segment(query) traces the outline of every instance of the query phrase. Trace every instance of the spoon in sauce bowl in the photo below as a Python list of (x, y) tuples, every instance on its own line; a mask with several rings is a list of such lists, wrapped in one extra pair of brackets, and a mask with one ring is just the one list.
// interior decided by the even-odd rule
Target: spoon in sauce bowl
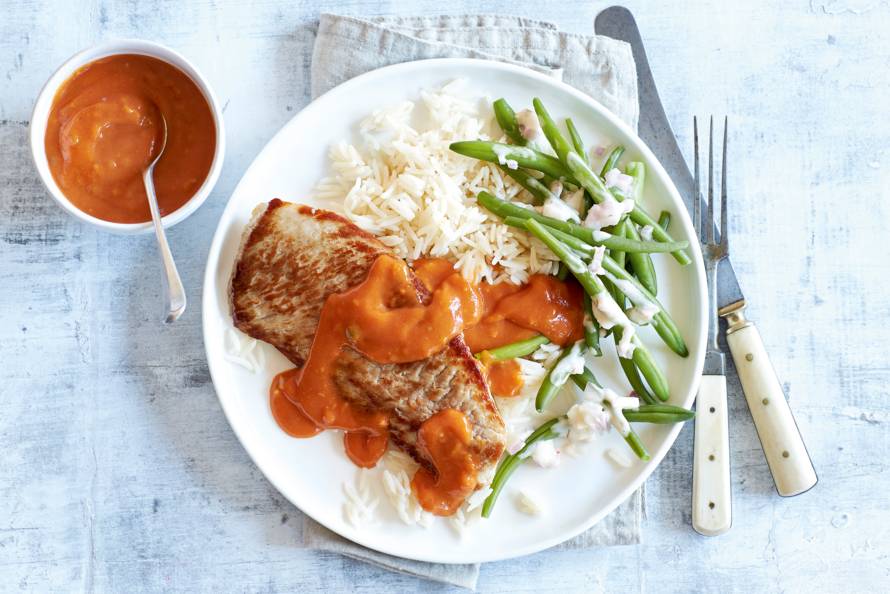
[(158, 150), (156, 154), (143, 172), (143, 180), (153, 222), (164, 269), (163, 281), (165, 294), (166, 312), (165, 323), (169, 324), (175, 321), (184, 313), (187, 303), (185, 291), (165, 235), (153, 179), (154, 170), (156, 165), (163, 155), (167, 142), (167, 125), (164, 117), (158, 109), (158, 120), (161, 129), (157, 137), (160, 141), (158, 148), (152, 147), (152, 152)]

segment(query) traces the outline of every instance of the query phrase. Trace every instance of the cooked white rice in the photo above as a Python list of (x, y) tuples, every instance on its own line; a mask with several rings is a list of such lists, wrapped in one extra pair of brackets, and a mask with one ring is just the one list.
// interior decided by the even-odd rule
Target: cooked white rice
[(455, 262), (455, 266), (469, 280), (525, 282), (530, 274), (556, 272), (556, 258), (545, 246), (522, 231), (507, 227), (476, 204), (475, 196), (484, 189), (502, 198), (525, 200), (528, 193), (494, 165), (458, 155), (448, 148), (453, 141), (500, 138), (489, 99), (469, 98), (462, 92), (463, 81), (456, 81), (436, 90), (421, 92), (418, 103), (406, 101), (390, 108), (376, 111), (360, 124), (361, 143), (357, 146), (343, 142), (331, 147), (330, 154), (332, 175), (321, 180), (315, 190), (316, 198), (333, 201), (341, 205), (346, 216), (360, 227), (374, 234), (400, 256), (410, 261), (423, 257), (445, 257)]

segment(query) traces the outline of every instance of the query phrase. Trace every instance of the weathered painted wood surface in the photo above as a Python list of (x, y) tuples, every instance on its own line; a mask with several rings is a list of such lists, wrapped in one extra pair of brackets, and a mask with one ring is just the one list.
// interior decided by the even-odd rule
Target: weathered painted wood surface
[[(0, 591), (392, 591), (444, 589), (335, 556), (299, 549), (299, 512), (280, 497), (253, 466), (221, 415), (205, 364), (200, 325), (200, 284), (212, 230), (235, 183), (269, 136), (306, 103), (314, 18), (323, 9), (357, 14), (474, 12), (480, 3), (336, 1), (335, 2), (17, 2), (4, 5), (0, 30), (0, 424)], [(637, 591), (782, 591), (805, 592), (882, 591), (890, 581), (890, 502), (887, 326), (890, 304), (890, 252), (886, 244), (890, 153), (887, 99), (890, 94), (890, 3), (878, 0), (811, 0), (716, 3), (696, 1), (630, 3), (639, 19), (666, 107), (684, 147), (689, 145), (692, 114), (730, 114), (732, 129), (733, 260), (816, 465), (821, 481), (814, 491), (793, 500), (776, 496), (737, 382), (730, 378), (734, 527), (724, 536), (708, 540), (693, 533), (690, 524), (691, 426), (648, 484), (644, 545), (543, 554), (484, 567), (479, 589), (492, 592)], [(167, 43), (192, 58), (206, 73), (226, 107), (229, 154), (218, 188), (200, 211), (169, 233), (192, 305), (180, 323), (161, 327), (158, 267), (152, 237), (113, 237), (82, 226), (55, 206), (41, 188), (30, 165), (26, 133), (32, 102), (47, 75), (73, 51), (114, 36), (144, 37)], [(601, 2), (520, 3), (497, 0), (483, 8), (552, 20), (568, 31), (589, 32)]]

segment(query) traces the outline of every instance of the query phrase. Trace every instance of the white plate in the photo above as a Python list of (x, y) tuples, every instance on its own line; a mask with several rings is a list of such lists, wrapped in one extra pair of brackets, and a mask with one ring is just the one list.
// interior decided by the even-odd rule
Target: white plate
[[(599, 104), (565, 84), (525, 69), (489, 61), (446, 59), (399, 64), (362, 75), (328, 92), (291, 119), (260, 153), (239, 183), (221, 218), (208, 256), (203, 297), (204, 340), (212, 379), (229, 422), (252, 459), (271, 482), (294, 505), (331, 530), (357, 543), (392, 555), (429, 562), (464, 563), (492, 561), (536, 552), (575, 536), (596, 523), (633, 493), (657, 466), (677, 436), (681, 426), (637, 425), (637, 430), (653, 457), (647, 464), (636, 460), (630, 468), (620, 468), (604, 456), (609, 447), (633, 455), (614, 430), (575, 459), (564, 456), (561, 466), (550, 471), (526, 464), (512, 477), (489, 520), (479, 520), (461, 540), (447, 521), (437, 520), (429, 529), (401, 524), (382, 492), (378, 492), (381, 523), (356, 529), (345, 520), (343, 483), (355, 480), (357, 469), (345, 458), (339, 433), (332, 431), (304, 440), (290, 438), (277, 427), (269, 411), (267, 393), (273, 375), (291, 366), (274, 348), (265, 344), (266, 371), (254, 374), (226, 360), (223, 345), (225, 332), (231, 327), (227, 295), (229, 278), (243, 228), (256, 204), (276, 198), (311, 204), (311, 188), (327, 170), (327, 149), (338, 140), (357, 138), (357, 124), (373, 110), (417, 97), (422, 88), (436, 88), (457, 78), (468, 79), (467, 87), (492, 98), (505, 97), (517, 108), (530, 105), (533, 96), (540, 97), (555, 117), (572, 116), (588, 145), (620, 143), (627, 147), (626, 159), (642, 160), (648, 167), (644, 203), (652, 214), (667, 208), (672, 214), (671, 234), (690, 241), (694, 264), (682, 268), (669, 255), (655, 257), (662, 301), (671, 312), (689, 344), (690, 356), (684, 360), (670, 353), (649, 328), (641, 333), (667, 374), (672, 391), (672, 404), (691, 406), (703, 365), (706, 329), (704, 272), (690, 219), (675, 188), (651, 152), (630, 129)], [(610, 386), (627, 388), (614, 355), (608, 353), (593, 364), (598, 377)], [(513, 501), (519, 488), (528, 489), (544, 504), (544, 516), (531, 517), (518, 511)]]

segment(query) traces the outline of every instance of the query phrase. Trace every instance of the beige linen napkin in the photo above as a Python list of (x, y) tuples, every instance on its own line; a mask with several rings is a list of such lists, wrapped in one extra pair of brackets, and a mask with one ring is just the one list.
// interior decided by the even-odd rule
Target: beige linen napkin
[[(636, 129), (639, 112), (635, 65), (629, 45), (606, 37), (574, 35), (561, 32), (553, 24), (523, 18), (488, 15), (439, 16), (413, 18), (393, 17), (360, 18), (321, 14), (311, 67), (311, 92), (313, 98), (347, 80), (365, 72), (391, 64), (430, 58), (463, 57), (497, 60), (524, 66), (559, 78), (593, 97)], [(399, 572), (475, 590), (479, 572), (479, 564), (455, 565), (418, 562), (379, 553), (346, 540), (305, 517), (303, 528), (303, 542), (306, 547), (334, 552)], [(643, 505), (642, 492), (638, 491), (608, 516), (586, 532), (558, 547), (564, 549), (639, 543)]]

